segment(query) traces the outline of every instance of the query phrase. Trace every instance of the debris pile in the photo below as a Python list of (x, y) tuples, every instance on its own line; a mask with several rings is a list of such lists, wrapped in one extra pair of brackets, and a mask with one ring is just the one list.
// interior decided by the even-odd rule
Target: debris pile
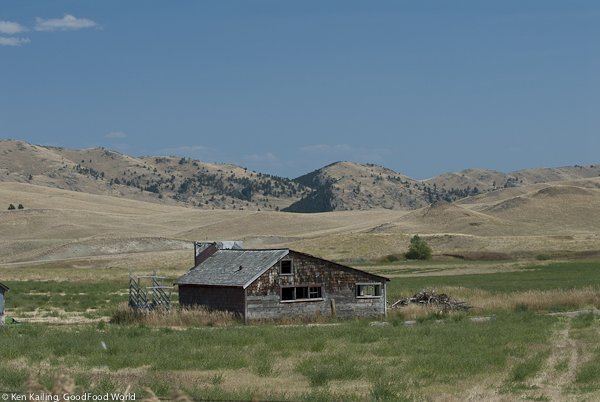
[(438, 295), (434, 290), (430, 291), (426, 289), (421, 292), (417, 293), (411, 297), (394, 302), (390, 307), (403, 307), (411, 304), (428, 305), (435, 305), (441, 307), (446, 311), (451, 310), (467, 310), (473, 308), (482, 308), (479, 307), (467, 305), (465, 301), (458, 302), (456, 299), (444, 293)]

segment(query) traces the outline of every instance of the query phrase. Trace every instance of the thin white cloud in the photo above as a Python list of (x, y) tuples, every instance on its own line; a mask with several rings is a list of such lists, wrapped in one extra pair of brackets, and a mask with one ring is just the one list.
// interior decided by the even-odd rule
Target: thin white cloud
[(0, 37), (0, 45), (5, 46), (19, 46), (24, 43), (29, 43), (32, 41), (28, 38), (26, 38), (8, 37), (9, 38), (4, 37)]
[(125, 138), (127, 137), (126, 134), (121, 131), (116, 131), (118, 132), (111, 132), (105, 135), (104, 137), (107, 138)]
[(353, 150), (354, 149), (350, 146), (346, 144), (339, 144), (334, 146), (335, 150), (341, 152), (352, 152)]
[(0, 21), (0, 33), (11, 35), (22, 32), (29, 31), (28, 27), (23, 26), (16, 22), (4, 21)]
[(188, 147), (190, 146), (186, 146), (178, 148), (183, 151), (201, 151), (208, 150), (208, 148), (203, 146), (194, 146)]
[(276, 156), (269, 152), (269, 153), (264, 154), (260, 155), (256, 154), (248, 155), (244, 155), (243, 158), (246, 161), (257, 163), (266, 163), (264, 162), (273, 163), (279, 162), (279, 160)]
[(332, 146), (324, 144), (320, 144), (318, 145), (306, 146), (300, 148), (300, 151), (310, 153), (334, 153), (338, 154), (341, 153), (350, 153), (356, 151), (352, 147), (346, 144), (339, 144)]
[(322, 144), (318, 145), (315, 145), (302, 147), (301, 146), (300, 151), (307, 152), (322, 152), (330, 149), (332, 148), (328, 145)]
[(45, 20), (36, 16), (36, 24), (34, 28), (37, 31), (44, 31), (67, 30), (76, 30), (84, 28), (88, 28), (93, 27), (98, 25), (97, 23), (91, 20), (83, 18), (77, 18), (70, 14), (66, 14), (62, 19), (51, 19)]

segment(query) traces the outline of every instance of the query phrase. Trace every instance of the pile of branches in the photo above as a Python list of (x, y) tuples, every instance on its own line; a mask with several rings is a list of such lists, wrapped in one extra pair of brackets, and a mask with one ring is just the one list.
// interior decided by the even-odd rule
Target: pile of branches
[(479, 307), (467, 305), (465, 301), (458, 302), (456, 299), (444, 293), (438, 295), (434, 290), (430, 291), (427, 289), (408, 298), (399, 300), (392, 304), (391, 307), (404, 307), (412, 304), (425, 305), (434, 305), (441, 308), (446, 311), (451, 310), (467, 310), (473, 308), (482, 308)]

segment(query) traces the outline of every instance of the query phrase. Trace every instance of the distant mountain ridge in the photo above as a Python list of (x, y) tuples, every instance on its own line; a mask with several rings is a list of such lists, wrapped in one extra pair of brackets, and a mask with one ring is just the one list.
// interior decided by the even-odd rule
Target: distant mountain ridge
[(377, 165), (346, 162), (336, 162), (292, 180), (276, 176), (253, 172), (232, 164), (211, 164), (192, 159), (169, 156), (144, 157), (136, 158), (113, 151), (97, 148), (79, 150), (35, 145), (16, 140), (0, 140), (0, 181), (26, 183), (88, 193), (173, 205), (179, 205), (205, 209), (236, 209), (297, 212), (304, 213), (382, 208), (404, 210), (414, 210), (431, 204), (436, 201), (452, 202), (469, 196), (478, 195), (502, 188), (524, 187), (538, 183), (575, 180), (600, 176), (600, 165), (527, 169), (506, 174), (490, 170), (469, 169), (459, 172), (449, 172), (430, 179), (419, 181)]
[(430, 179), (419, 181), (385, 168), (370, 164), (364, 165), (347, 162), (338, 162), (293, 179), (316, 190), (284, 210), (291, 212), (323, 212), (337, 210), (360, 210), (378, 207), (392, 209), (414, 210), (431, 204), (437, 201), (453, 202), (471, 196), (479, 195), (502, 188), (525, 187), (539, 183), (576, 180), (596, 177), (600, 176), (600, 165), (581, 166), (554, 168), (540, 168), (521, 170), (507, 174), (490, 170), (469, 169), (459, 172), (448, 172)]

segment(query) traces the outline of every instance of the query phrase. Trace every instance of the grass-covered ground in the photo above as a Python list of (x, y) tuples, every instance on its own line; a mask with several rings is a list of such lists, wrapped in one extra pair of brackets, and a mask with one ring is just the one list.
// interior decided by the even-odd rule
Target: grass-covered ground
[[(485, 273), (485, 266), (493, 263), (479, 262), (474, 263), (456, 262), (438, 262), (433, 264), (429, 262), (411, 263), (408, 270), (414, 273), (435, 269), (442, 271), (452, 269), (457, 265), (476, 265), (482, 268), (482, 274), (408, 277), (397, 278), (391, 281), (388, 288), (388, 295), (399, 296), (405, 291), (428, 287), (457, 286), (473, 289), (478, 289), (494, 293), (507, 293), (533, 291), (569, 290), (587, 287), (600, 287), (600, 259), (592, 260), (575, 260), (567, 262), (557, 262), (544, 265), (536, 264), (522, 266), (513, 272)], [(364, 268), (370, 272), (381, 275), (391, 275), (405, 272), (402, 268), (403, 263), (398, 263), (398, 269), (378, 269), (374, 266)], [(434, 268), (419, 268), (419, 265), (438, 266)]]
[[(25, 391), (25, 379), (33, 373), (50, 390), (51, 376), (59, 369), (88, 391), (94, 393), (124, 391), (127, 387), (141, 394), (143, 387), (148, 386), (160, 396), (166, 396), (174, 389), (182, 389), (192, 398), (251, 399), (257, 394), (261, 400), (464, 400), (470, 397), (474, 400), (598, 400), (600, 394), (600, 317), (586, 313), (575, 317), (548, 315), (550, 311), (593, 309), (600, 307), (600, 260), (586, 260), (524, 267), (512, 272), (467, 275), (394, 278), (388, 285), (388, 300), (407, 297), (425, 288), (444, 291), (461, 300), (486, 307), (483, 311), (446, 315), (436, 310), (414, 309), (390, 311), (386, 325), (371, 325), (374, 320), (321, 320), (321, 326), (311, 326), (301, 323), (243, 325), (231, 319), (220, 326), (171, 324), (164, 328), (152, 320), (125, 324), (114, 324), (98, 321), (85, 324), (68, 323), (67, 312), (87, 314), (90, 319), (113, 314), (127, 298), (127, 281), (81, 282), (5, 282), (11, 289), (7, 294), (7, 314), (19, 317), (38, 308), (38, 314), (52, 314), (60, 307), (58, 324), (28, 323), (0, 332), (0, 391)], [(474, 322), (469, 319), (475, 315), (491, 316), (489, 321)], [(417, 325), (405, 325), (405, 319), (417, 317)], [(377, 265), (365, 269), (377, 273)], [(453, 265), (440, 262), (440, 267)]]

